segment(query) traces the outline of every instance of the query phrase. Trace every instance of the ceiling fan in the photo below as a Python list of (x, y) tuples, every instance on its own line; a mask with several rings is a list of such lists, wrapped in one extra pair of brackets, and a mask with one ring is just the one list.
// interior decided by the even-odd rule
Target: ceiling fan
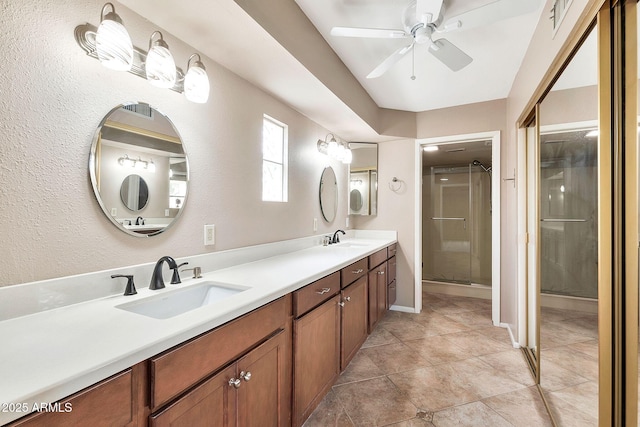
[(342, 27), (333, 27), (330, 35), (345, 37), (376, 38), (396, 38), (411, 39), (411, 43), (396, 50), (373, 70), (368, 74), (366, 78), (376, 78), (381, 76), (417, 45), (426, 44), (429, 52), (453, 71), (458, 71), (470, 64), (473, 59), (445, 38), (433, 39), (434, 34), (444, 33), (460, 30), (465, 30), (534, 11), (538, 8), (539, 0), (498, 0), (444, 20), (444, 0), (411, 0), (409, 4), (404, 10), (403, 19), (404, 30)]

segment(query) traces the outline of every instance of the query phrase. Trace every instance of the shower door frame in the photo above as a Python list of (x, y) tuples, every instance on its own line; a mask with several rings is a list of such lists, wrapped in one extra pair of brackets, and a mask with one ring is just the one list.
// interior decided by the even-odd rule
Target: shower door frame
[[(415, 171), (415, 182), (422, 183), (422, 154), (424, 146), (433, 145), (443, 145), (467, 142), (492, 140), (492, 173), (491, 182), (492, 204), (492, 273), (491, 284), (492, 306), (492, 323), (496, 326), (505, 326), (500, 324), (500, 252), (501, 233), (500, 214), (500, 178), (501, 174), (500, 167), (500, 143), (501, 135), (499, 131), (455, 135), (444, 137), (417, 139), (415, 147), (415, 156), (416, 160)], [(422, 197), (422, 185), (415, 185), (415, 231), (416, 235), (415, 242), (415, 267), (422, 265), (422, 224), (423, 220)], [(422, 309), (422, 273), (415, 275), (415, 311), (419, 313)]]

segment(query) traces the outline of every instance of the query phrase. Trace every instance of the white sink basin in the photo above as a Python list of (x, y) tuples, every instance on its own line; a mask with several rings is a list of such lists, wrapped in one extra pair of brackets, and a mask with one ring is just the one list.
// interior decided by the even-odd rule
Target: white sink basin
[(208, 281), (187, 288), (165, 292), (136, 301), (131, 302), (118, 305), (116, 308), (158, 319), (167, 319), (210, 304), (218, 302), (250, 288), (246, 287)]
[(337, 244), (331, 245), (329, 245), (335, 247), (352, 248), (364, 248), (369, 246), (369, 245), (361, 243), (343, 242)]

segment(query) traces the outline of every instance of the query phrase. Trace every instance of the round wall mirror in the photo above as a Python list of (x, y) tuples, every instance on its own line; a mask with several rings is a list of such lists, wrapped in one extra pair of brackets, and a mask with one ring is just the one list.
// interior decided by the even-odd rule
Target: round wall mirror
[(148, 104), (137, 103), (117, 106), (107, 114), (96, 131), (90, 153), (89, 170), (92, 184), (96, 198), (104, 213), (118, 228), (131, 235), (145, 237), (156, 235), (168, 229), (180, 215), (186, 203), (188, 187), (188, 162), (181, 138), (169, 118)]
[(338, 189), (336, 176), (334, 170), (330, 167), (326, 167), (323, 171), (320, 182), (320, 189), (319, 193), (320, 197), (320, 204), (322, 215), (326, 221), (331, 222), (334, 220), (336, 215), (338, 202)]
[(149, 198), (148, 187), (145, 180), (140, 175), (133, 174), (126, 177), (123, 181), (120, 188), (120, 195), (122, 203), (132, 212), (137, 212), (143, 209), (147, 205)]

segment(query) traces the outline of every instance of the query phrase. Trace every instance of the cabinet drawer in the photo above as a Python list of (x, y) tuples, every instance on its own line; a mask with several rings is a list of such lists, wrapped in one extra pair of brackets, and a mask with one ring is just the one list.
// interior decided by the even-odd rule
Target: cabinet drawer
[(285, 296), (254, 311), (150, 359), (151, 395), (151, 409), (154, 411), (195, 384), (208, 376), (229, 362), (239, 357), (247, 350), (285, 325), (287, 319), (291, 312), (291, 300), (289, 296)]
[(390, 258), (396, 255), (397, 249), (397, 243), (391, 244), (393, 245), (388, 246), (388, 257)]
[(129, 369), (86, 389), (56, 404), (56, 409), (51, 412), (41, 412), (12, 423), (9, 427), (53, 427), (84, 426), (89, 425), (93, 427), (106, 426), (122, 426), (135, 425), (135, 417), (137, 412), (136, 383), (132, 370)]
[(371, 270), (373, 269), (382, 263), (387, 259), (387, 248), (385, 248), (380, 250), (369, 256), (369, 269)]
[(316, 281), (298, 290), (293, 293), (294, 315), (297, 318), (328, 299), (339, 292), (340, 288), (340, 275), (338, 271), (332, 274)]
[(368, 263), (367, 258), (364, 258), (346, 267), (341, 270), (341, 280), (342, 288), (346, 287), (353, 282), (363, 276), (367, 274), (368, 267)]

